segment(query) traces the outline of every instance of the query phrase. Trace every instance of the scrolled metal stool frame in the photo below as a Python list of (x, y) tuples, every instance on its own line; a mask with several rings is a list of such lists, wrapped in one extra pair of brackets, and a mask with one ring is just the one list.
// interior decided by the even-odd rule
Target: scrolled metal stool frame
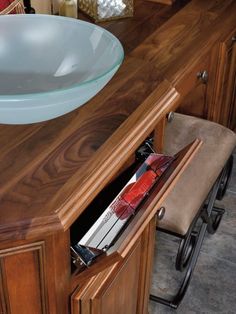
[[(226, 191), (232, 169), (233, 161), (233, 156), (230, 157), (224, 168), (216, 181), (209, 194), (207, 199), (202, 205), (187, 232), (184, 236), (157, 227), (157, 230), (170, 234), (181, 239), (176, 259), (176, 263), (175, 266), (178, 271), (186, 271), (184, 278), (176, 295), (170, 300), (165, 299), (151, 294), (150, 297), (151, 300), (168, 306), (176, 310), (184, 297), (188, 288), (200, 251), (206, 232), (213, 234), (216, 232), (219, 226), (225, 210), (222, 208), (214, 206), (216, 199), (222, 199)], [(199, 220), (202, 222), (199, 224)]]

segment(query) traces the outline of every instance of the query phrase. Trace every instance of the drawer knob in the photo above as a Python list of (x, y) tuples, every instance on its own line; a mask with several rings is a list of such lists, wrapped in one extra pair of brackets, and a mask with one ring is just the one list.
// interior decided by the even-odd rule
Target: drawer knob
[(232, 37), (232, 42), (235, 43), (236, 41), (236, 35)]
[(156, 212), (157, 218), (158, 220), (162, 220), (165, 214), (165, 207), (161, 207), (157, 212), (157, 214)]
[(209, 77), (208, 73), (205, 69), (204, 71), (201, 71), (197, 73), (197, 77), (203, 84), (207, 84)]
[(169, 112), (166, 117), (167, 118), (167, 122), (169, 123), (173, 121), (174, 117), (174, 112)]

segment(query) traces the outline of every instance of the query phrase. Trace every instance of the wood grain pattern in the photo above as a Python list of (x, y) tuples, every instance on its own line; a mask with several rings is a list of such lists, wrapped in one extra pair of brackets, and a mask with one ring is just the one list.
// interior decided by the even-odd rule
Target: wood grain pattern
[[(120, 154), (120, 147), (124, 147), (126, 134), (129, 130), (133, 135), (142, 130), (131, 131), (126, 122), (138, 124), (136, 110), (141, 114), (149, 111), (149, 107), (158, 104), (159, 113), (155, 113), (156, 123), (172, 108), (177, 106), (195, 85), (194, 79), (190, 79), (202, 58), (208, 53), (211, 46), (224, 34), (230, 30), (235, 22), (234, 13), (236, 6), (235, 1), (225, 0), (222, 6), (216, 0), (206, 1), (184, 1), (168, 6), (141, 0), (137, 0), (135, 18), (102, 24), (119, 37), (125, 46), (126, 60), (115, 77), (98, 95), (85, 105), (69, 114), (47, 122), (25, 126), (0, 126), (0, 143), (4, 149), (0, 152), (0, 220), (0, 238), (5, 240), (17, 237), (21, 239), (68, 228), (91, 200), (107, 182), (107, 178), (111, 177), (110, 172), (114, 174), (126, 160), (125, 154)], [(154, 122), (150, 122), (149, 126), (128, 151), (130, 155), (151, 128)], [(100, 166), (107, 157), (111, 163), (104, 173), (97, 170), (96, 163)], [(171, 86), (175, 94), (174, 100), (162, 91), (164, 84), (171, 94)], [(119, 154), (120, 158), (114, 165), (114, 171), (111, 165)], [(222, 18), (225, 22), (222, 29)], [(113, 139), (108, 141), (112, 134)], [(134, 118), (129, 119), (134, 113)]]
[[(124, 63), (109, 84), (87, 104), (68, 114), (53, 120), (33, 125), (19, 126), (0, 125), (0, 241), (0, 251), (5, 253), (10, 248), (19, 248), (39, 243), (45, 243), (42, 250), (22, 251), (18, 254), (1, 257), (0, 288), (0, 311), (8, 314), (10, 305), (15, 312), (19, 304), (21, 310), (28, 294), (33, 297), (27, 309), (28, 313), (40, 313), (61, 314), (69, 313), (68, 307), (70, 294), (76, 289), (73, 311), (77, 313), (99, 313), (113, 307), (116, 301), (110, 303), (104, 297), (110, 288), (114, 300), (117, 283), (124, 285), (128, 270), (122, 273), (122, 267), (129, 269), (135, 268), (140, 273), (138, 293), (140, 300), (132, 303), (130, 311), (135, 311), (136, 305), (140, 314), (146, 313), (153, 245), (153, 218), (158, 207), (176, 182), (184, 166), (183, 161), (159, 194), (153, 193), (129, 225), (109, 254), (110, 259), (101, 261), (82, 276), (71, 276), (69, 249), (70, 243), (69, 228), (94, 198), (117, 174), (133, 156), (134, 151), (151, 132), (155, 131), (155, 146), (161, 149), (166, 114), (180, 106), (186, 96), (191, 94), (188, 109), (194, 105), (196, 110), (213, 119), (221, 117), (222, 113), (216, 101), (211, 103), (209, 95), (216, 96), (219, 90), (211, 79), (218, 75), (217, 86), (229, 86), (227, 93), (227, 102), (235, 101), (233, 73), (221, 80), (219, 75), (227, 66), (231, 69), (235, 59), (235, 48), (229, 44), (230, 35), (236, 30), (235, 22), (236, 2), (232, 0), (188, 0), (176, 1), (172, 6), (168, 6), (143, 0), (135, 0), (135, 17), (100, 24), (117, 36), (123, 44), (126, 55)], [(196, 74), (204, 68), (209, 67), (210, 79), (209, 84), (203, 88), (196, 79)], [(12, 274), (16, 265), (20, 270), (19, 261), (25, 261), (19, 279), (26, 278), (26, 288)], [(189, 162), (200, 144), (196, 142), (184, 160)], [(236, 107), (232, 105), (226, 113), (234, 116)], [(204, 105), (197, 103), (205, 96), (206, 100)], [(15, 289), (22, 291), (18, 300)], [(131, 273), (132, 283), (137, 282)], [(27, 273), (28, 264), (32, 277)], [(129, 253), (134, 252), (134, 259)], [(88, 19), (80, 14), (80, 18)]]
[[(56, 150), (53, 154), (47, 156), (46, 160), (20, 180), (10, 192), (5, 194), (0, 200), (0, 204), (5, 208), (9, 210), (14, 206), (14, 210), (21, 215), (22, 221), (22, 233), (25, 237), (29, 231), (28, 225), (34, 226), (34, 232), (43, 221), (40, 217), (47, 213), (52, 215), (45, 218), (45, 225), (39, 228), (51, 229), (50, 223), (54, 224), (55, 229), (61, 223), (62, 219), (57, 217), (64, 212), (70, 216), (63, 218), (67, 220), (70, 219), (70, 224), (75, 219), (91, 199), (92, 193), (92, 187), (101, 189), (111, 177), (113, 172), (117, 169), (114, 165), (117, 154), (123, 154), (125, 158), (122, 163), (118, 161), (120, 166), (129, 156), (125, 150), (121, 152), (126, 147), (128, 139), (137, 138), (136, 148), (152, 129), (153, 125), (158, 121), (158, 117), (170, 109), (172, 103), (178, 98), (178, 94), (172, 89), (168, 87), (169, 83), (163, 83), (163, 88), (156, 91), (140, 106), (135, 114), (127, 120), (121, 129), (118, 130), (118, 135), (115, 140), (108, 141), (102, 151), (96, 153), (96, 158), (91, 158), (89, 164), (79, 168), (79, 171), (75, 171), (80, 165), (86, 161), (93, 151), (89, 144), (94, 140), (100, 138), (101, 142), (100, 145), (106, 140), (110, 133), (112, 128), (119, 126), (123, 117), (127, 116), (127, 110), (132, 110), (132, 103), (128, 108), (124, 107), (124, 115), (117, 116), (117, 123), (112, 112), (114, 107), (108, 108), (105, 115), (100, 116), (103, 111), (89, 120), (86, 119), (84, 128), (77, 127), (77, 132), (68, 137)], [(6, 212), (1, 215), (2, 221), (8, 221), (16, 217), (10, 216)], [(94, 118), (101, 122), (103, 128), (98, 131), (99, 125), (95, 122)], [(142, 125), (136, 129), (136, 122), (143, 120)], [(75, 198), (68, 199), (69, 193), (71, 196), (72, 186)], [(114, 151), (108, 158), (103, 152)], [(87, 180), (93, 171), (92, 181)], [(116, 151), (111, 147), (115, 145), (119, 151)], [(78, 150), (83, 146), (83, 154)], [(87, 146), (83, 140), (84, 137), (89, 145)], [(121, 141), (121, 145), (117, 146), (117, 141)], [(68, 206), (72, 208), (72, 212), (68, 211)], [(64, 183), (63, 189), (57, 190)], [(113, 117), (113, 125), (109, 124)], [(161, 103), (156, 105), (159, 98)], [(145, 107), (149, 104), (149, 111)], [(3, 230), (4, 226), (0, 226), (0, 230)], [(75, 218), (70, 215), (74, 212)], [(126, 139), (128, 130), (130, 134)], [(144, 121), (142, 116), (146, 116)], [(113, 165), (112, 169), (108, 165)], [(136, 101), (138, 101), (138, 93), (137, 96)], [(93, 185), (96, 181), (96, 187)], [(80, 203), (76, 204), (78, 199)], [(51, 197), (52, 201), (48, 202)], [(105, 137), (101, 139), (101, 135)], [(83, 201), (87, 203), (82, 204)]]
[[(213, 1), (192, 1), (191, 3), (170, 19), (163, 26), (158, 29), (150, 36), (138, 47), (131, 53), (131, 55), (145, 60), (154, 63), (161, 74), (165, 76), (176, 88), (183, 98), (186, 96), (194, 85), (185, 86), (188, 81), (186, 77), (193, 74), (193, 67), (197, 66), (201, 59), (209, 53), (209, 48), (217, 42), (222, 35), (222, 30), (229, 32), (235, 24), (235, 20), (232, 12), (236, 12), (236, 3), (232, 1), (228, 1), (222, 6)], [(206, 30), (213, 26), (214, 32), (210, 33)], [(222, 20), (225, 21), (223, 30), (222, 27)], [(217, 14), (223, 14), (220, 18)], [(196, 54), (196, 49), (199, 52)], [(184, 50), (184, 59), (183, 57)]]

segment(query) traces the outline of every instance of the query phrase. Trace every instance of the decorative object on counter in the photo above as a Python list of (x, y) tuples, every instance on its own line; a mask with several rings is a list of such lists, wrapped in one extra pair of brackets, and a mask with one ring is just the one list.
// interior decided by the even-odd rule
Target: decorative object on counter
[(23, 14), (25, 13), (24, 6), (22, 0), (1, 0), (0, 3), (0, 15), (15, 14)]
[[(4, 49), (0, 53), (0, 94), (0, 123), (11, 124), (23, 124), (40, 122), (61, 116), (81, 106), (93, 97), (109, 82), (120, 66), (124, 57), (124, 52), (122, 46), (116, 37), (104, 29), (94, 24), (78, 20), (49, 15), (35, 15), (25, 14), (23, 15), (5, 15), (0, 20), (0, 30), (5, 29), (1, 34), (1, 39), (5, 44)], [(72, 37), (77, 39), (72, 41)]]
[(62, 0), (59, 6), (59, 14), (60, 16), (64, 16), (73, 18), (77, 18), (78, 14), (77, 15), (78, 11), (77, 0)]
[(79, 3), (79, 9), (94, 19), (96, 22), (109, 20), (114, 19), (129, 17), (133, 16), (133, 0), (80, 0)]

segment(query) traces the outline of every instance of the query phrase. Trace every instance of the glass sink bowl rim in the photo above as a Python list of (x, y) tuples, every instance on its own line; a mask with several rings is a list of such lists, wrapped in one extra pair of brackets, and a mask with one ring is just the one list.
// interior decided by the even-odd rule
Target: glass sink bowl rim
[(25, 93), (6, 95), (8, 94), (0, 94), (0, 100), (19, 100), (24, 99), (27, 97), (33, 97), (36, 99), (41, 97), (47, 95), (63, 94), (68, 91), (71, 91), (80, 87), (80, 86), (84, 86), (96, 81), (104, 77), (111, 72), (117, 67), (123, 63), (124, 57), (124, 50), (119, 40), (111, 33), (105, 29), (98, 25), (93, 23), (73, 18), (52, 15), (42, 14), (35, 14), (31, 15), (23, 14), (14, 14), (10, 15), (4, 15), (0, 16), (0, 19), (15, 19), (15, 18), (19, 19), (23, 18), (24, 19), (35, 19), (40, 18), (38, 19), (46, 18), (58, 20), (64, 20), (71, 23), (85, 25), (90, 28), (94, 28), (99, 29), (108, 37), (115, 41), (120, 50), (120, 58), (116, 60), (113, 65), (101, 74), (98, 75), (92, 79), (86, 80), (70, 86), (63, 88), (46, 91), (31, 93)]

